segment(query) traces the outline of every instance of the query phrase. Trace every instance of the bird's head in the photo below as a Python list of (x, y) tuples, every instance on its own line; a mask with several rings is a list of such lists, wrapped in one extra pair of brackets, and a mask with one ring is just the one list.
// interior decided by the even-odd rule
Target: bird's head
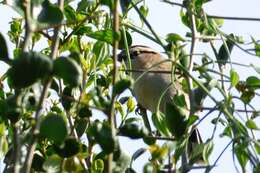
[[(134, 60), (140, 57), (146, 58), (147, 56), (151, 55), (160, 54), (153, 49), (147, 46), (141, 45), (135, 45), (130, 47), (129, 46), (129, 51), (130, 59), (133, 60)], [(126, 50), (122, 50), (118, 55), (118, 61), (121, 62), (123, 61), (127, 63), (128, 57), (127, 59), (127, 54)]]

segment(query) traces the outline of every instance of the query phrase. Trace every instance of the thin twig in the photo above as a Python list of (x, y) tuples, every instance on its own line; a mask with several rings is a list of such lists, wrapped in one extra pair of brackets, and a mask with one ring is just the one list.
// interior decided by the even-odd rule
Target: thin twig
[(25, 52), (27, 50), (30, 43), (31, 38), (32, 34), (31, 23), (31, 1), (29, 0), (24, 0), (23, 3), (24, 8), (25, 20), (25, 39), (22, 46), (22, 51)]
[[(259, 111), (253, 110), (247, 110), (239, 109), (238, 109), (233, 110), (237, 112), (241, 112), (245, 113), (243, 112), (256, 113), (260, 113), (260, 109)], [(203, 107), (200, 109), (205, 110), (211, 110), (214, 108), (210, 107)]]
[(211, 15), (207, 15), (208, 18), (220, 19), (231, 20), (247, 21), (254, 21), (259, 22), (260, 20), (260, 18), (248, 17), (239, 17), (227, 16), (223, 16)]
[[(225, 16), (209, 15), (206, 16), (209, 18), (219, 19), (232, 20), (247, 21), (256, 21), (256, 22), (260, 21), (260, 18), (248, 17), (241, 17)], [(172, 5), (177, 6), (184, 8), (186, 8), (186, 6), (182, 5), (184, 4), (168, 1), (170, 0), (163, 0), (161, 1)]]
[(19, 129), (18, 122), (13, 126), (14, 134), (14, 157), (15, 155), (14, 160), (15, 160), (14, 163), (14, 173), (19, 173), (20, 165), (20, 148), (21, 150), (19, 135), (18, 136), (19, 132)]
[(132, 24), (129, 24), (129, 22), (127, 23), (123, 23), (121, 24), (128, 28), (142, 35), (143, 36), (147, 37), (148, 39), (158, 44), (159, 44), (161, 43), (157, 41), (159, 40), (157, 40), (151, 36), (151, 33), (149, 33), (145, 31), (144, 31), (140, 28), (139, 27)]
[(232, 144), (233, 140), (231, 140), (225, 147), (219, 155), (215, 161), (212, 167), (211, 167), (205, 172), (210, 172), (211, 169), (214, 168), (221, 157), (230, 145)]
[(137, 7), (136, 4), (134, 4), (131, 0), (131, 4), (139, 15), (140, 17), (151, 32), (159, 44), (164, 48), (165, 48), (163, 43), (159, 36), (158, 35), (154, 30), (150, 24), (144, 16)]
[(186, 7), (183, 5), (184, 4), (174, 2), (167, 0), (161, 0), (161, 1), (174, 6), (178, 6), (184, 8)]
[[(112, 87), (113, 85), (112, 91), (112, 95), (110, 108), (109, 112), (108, 119), (111, 129), (112, 133), (115, 134), (115, 104), (117, 96), (114, 93), (114, 87), (116, 83), (117, 79), (117, 70), (118, 72), (117, 65), (117, 51), (119, 42), (118, 41), (116, 38), (114, 38), (113, 43), (113, 72)], [(118, 0), (114, 0), (113, 19), (113, 30), (115, 34), (119, 33), (119, 17), (118, 8), (119, 2)], [(108, 173), (112, 173), (112, 167), (113, 157), (113, 153), (111, 153), (108, 155), (107, 164), (107, 168), (106, 172)]]

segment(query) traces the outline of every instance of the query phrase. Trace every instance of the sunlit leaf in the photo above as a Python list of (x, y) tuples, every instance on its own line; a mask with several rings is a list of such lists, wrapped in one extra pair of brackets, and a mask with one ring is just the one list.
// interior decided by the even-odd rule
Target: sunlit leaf
[(230, 71), (231, 87), (232, 85), (233, 87), (237, 85), (239, 81), (239, 76), (237, 72), (233, 70)]
[(62, 162), (62, 158), (60, 158), (60, 157), (56, 155), (51, 155), (53, 156), (48, 157), (43, 164), (43, 169), (48, 173), (53, 173), (60, 172), (61, 166), (60, 166)]
[(175, 33), (169, 33), (168, 35), (167, 33), (166, 40), (168, 42), (175, 42), (179, 41), (183, 42), (186, 40), (179, 35)]
[(250, 119), (246, 121), (246, 126), (250, 129), (255, 129), (253, 130), (260, 129), (256, 126), (258, 125), (251, 119)]
[(98, 160), (94, 160), (93, 164), (91, 166), (91, 170), (95, 173), (103, 173), (104, 169), (104, 161), (100, 159), (96, 159)]
[(76, 11), (73, 9), (74, 8), (68, 5), (67, 4), (64, 8), (64, 14), (68, 22), (75, 22), (77, 19)]
[(252, 36), (251, 38), (254, 44), (255, 48), (255, 52), (257, 56), (260, 56), (260, 45)]
[(203, 159), (204, 161), (208, 161), (209, 157), (213, 150), (214, 144), (212, 140), (209, 141), (208, 140), (204, 146), (203, 151)]
[(234, 151), (241, 167), (243, 169), (244, 169), (249, 159), (248, 153), (246, 151), (244, 146), (242, 145), (237, 145), (234, 147)]
[(250, 87), (254, 89), (259, 88), (260, 86), (260, 79), (254, 76), (251, 76), (246, 79), (246, 84)]

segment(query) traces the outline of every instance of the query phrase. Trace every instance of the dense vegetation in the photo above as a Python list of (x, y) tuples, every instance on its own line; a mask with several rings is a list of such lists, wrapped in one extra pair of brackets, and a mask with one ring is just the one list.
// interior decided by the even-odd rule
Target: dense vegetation
[[(185, 37), (175, 32), (169, 33), (156, 33), (146, 17), (150, 13), (146, 3), (154, 3), (146, 0), (62, 0), (55, 1), (43, 0), (15, 0), (13, 1), (2, 1), (2, 5), (13, 8), (21, 17), (11, 20), (8, 37), (4, 37), (4, 33), (0, 33), (0, 60), (8, 64), (9, 68), (4, 75), (0, 77), (0, 152), (5, 164), (5, 172), (25, 173), (34, 172), (89, 172), (93, 173), (108, 172), (135, 172), (132, 163), (145, 152), (150, 152), (150, 157), (144, 166), (144, 172), (188, 172), (194, 169), (210, 172), (216, 165), (227, 147), (232, 146), (232, 154), (234, 158), (234, 167), (244, 173), (247, 169), (255, 173), (260, 172), (259, 156), (260, 152), (260, 145), (259, 136), (255, 135), (259, 129), (256, 122), (260, 112), (251, 104), (253, 100), (259, 99), (260, 80), (257, 76), (260, 72), (260, 68), (253, 64), (247, 67), (255, 69), (256, 75), (249, 76), (244, 80), (240, 80), (240, 74), (231, 65), (245, 65), (244, 62), (233, 62), (231, 54), (234, 47), (252, 56), (260, 56), (260, 46), (257, 40), (252, 37), (251, 45), (254, 49), (246, 50), (243, 38), (231, 33), (225, 33), (220, 30), (226, 17), (210, 16), (205, 13), (203, 6), (209, 0), (185, 0), (181, 3), (165, 0), (160, 2), (180, 9), (180, 19), (185, 27), (190, 28)], [(141, 35), (161, 46), (171, 61), (175, 62), (178, 73), (184, 76), (182, 83), (186, 93), (190, 95), (190, 101), (193, 109), (204, 111), (202, 117), (201, 112), (185, 117), (180, 110), (184, 106), (182, 97), (177, 98), (178, 109), (169, 108), (165, 116), (158, 112), (151, 113), (152, 118), (146, 119), (146, 112), (139, 109), (133, 97), (122, 93), (133, 86), (133, 82), (125, 72), (125, 68), (117, 66), (117, 56), (118, 50), (127, 49), (132, 43), (132, 36), (133, 32)], [(196, 151), (187, 157), (187, 143), (191, 130), (214, 112), (218, 112), (218, 116), (210, 117), (213, 125), (212, 136), (196, 147)], [(129, 140), (142, 139), (146, 146), (139, 149), (131, 157), (124, 151), (124, 147), (119, 144), (120, 136), (127, 136)], [(208, 162), (214, 147), (214, 140), (216, 136), (231, 139), (227, 146), (216, 146), (224, 149), (214, 163)], [(128, 11), (136, 12), (140, 18), (142, 26), (136, 26), (128, 18)], [(200, 54), (193, 53), (198, 43), (210, 45), (212, 49)], [(203, 102), (206, 97), (215, 105), (207, 108)], [(11, 50), (7, 47), (6, 39), (10, 40), (16, 47)], [(202, 158), (206, 162), (201, 166), (193, 163)], [(222, 127), (222, 134), (216, 134), (216, 127)], [(245, 106), (241, 109), (236, 106), (237, 101)], [(199, 61), (194, 62), (194, 56), (200, 56)], [(180, 123), (169, 123), (170, 119)], [(217, 46), (216, 42), (221, 42), (221, 47)], [(189, 93), (196, 89), (195, 95)], [(213, 57), (209, 52), (214, 51)], [(160, 35), (166, 35), (165, 39)]]

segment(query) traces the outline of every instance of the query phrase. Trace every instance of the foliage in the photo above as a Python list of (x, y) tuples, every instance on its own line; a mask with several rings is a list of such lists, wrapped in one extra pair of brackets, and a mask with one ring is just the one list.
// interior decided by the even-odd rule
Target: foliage
[[(132, 165), (135, 160), (147, 151), (151, 154), (143, 168), (144, 172), (188, 172), (192, 170), (194, 165), (203, 158), (205, 165), (201, 167), (208, 173), (216, 166), (218, 159), (214, 162), (209, 160), (214, 150), (214, 137), (218, 135), (231, 141), (228, 146), (223, 148), (223, 153), (232, 143), (232, 153), (244, 173), (249, 164), (254, 172), (259, 172), (260, 139), (254, 135), (259, 129), (257, 122), (259, 111), (252, 106), (253, 99), (259, 99), (260, 78), (256, 76), (247, 76), (246, 80), (242, 80), (239, 73), (233, 68), (232, 50), (238, 48), (252, 55), (259, 56), (259, 44), (252, 36), (252, 42), (255, 53), (249, 52), (242, 48), (244, 44), (240, 37), (233, 34), (227, 34), (221, 31), (224, 20), (215, 18), (209, 15), (202, 9), (207, 0), (185, 0), (180, 4), (165, 0), (161, 2), (170, 5), (182, 6), (179, 16), (184, 26), (188, 27), (189, 31), (186, 36), (182, 36), (177, 33), (159, 33), (167, 37), (158, 36), (146, 18), (149, 14), (148, 1), (142, 0), (130, 0), (120, 1), (122, 14), (118, 12), (117, 0), (60, 0), (56, 3), (48, 0), (27, 1), (15, 0), (9, 6), (20, 14), (20, 18), (14, 18), (10, 23), (9, 38), (5, 37), (4, 33), (0, 33), (0, 60), (8, 64), (9, 68), (5, 74), (0, 77), (0, 155), (6, 165), (5, 172), (92, 172), (96, 173), (107, 172), (136, 172)], [(186, 103), (183, 94), (173, 99), (173, 103), (167, 105), (165, 115), (159, 112), (152, 113), (153, 129), (142, 112), (143, 121), (137, 115), (139, 109), (132, 96), (121, 97), (125, 90), (131, 89), (133, 81), (125, 74), (124, 70), (116, 70), (115, 54), (112, 50), (117, 48), (124, 49), (132, 43), (131, 32), (136, 32), (161, 46), (170, 58), (174, 57), (177, 71), (192, 81), (184, 80), (182, 84), (186, 94), (193, 93), (195, 98), (191, 97), (192, 110), (209, 110), (205, 117), (194, 115), (188, 116)], [(204, 119), (214, 111), (219, 112), (218, 117), (212, 117), (212, 135), (202, 144), (195, 146), (195, 152), (189, 154), (189, 158), (186, 162), (181, 162), (189, 150), (188, 140), (192, 132)], [(198, 41), (211, 46), (214, 56), (205, 51), (201, 56), (201, 62), (194, 63), (193, 56), (193, 51), (186, 53), (189, 48), (189, 40), (194, 44)], [(145, 146), (137, 150), (131, 157), (124, 151), (125, 147), (120, 145), (120, 136), (128, 137), (130, 140), (143, 139)], [(141, 27), (136, 27), (128, 18), (128, 11), (134, 11), (140, 16)], [(213, 108), (204, 107), (204, 101), (207, 96), (214, 104)], [(243, 110), (237, 109), (235, 103), (238, 99), (244, 106)], [(10, 40), (15, 48), (8, 50), (6, 39)], [(212, 94), (213, 88), (220, 95), (220, 99), (216, 99)], [(217, 126), (223, 126), (222, 134), (216, 134)], [(259, 76), (260, 71), (258, 66), (252, 64), (249, 68), (253, 67)], [(217, 40), (222, 40), (221, 46), (217, 49)], [(245, 114), (244, 119), (237, 116), (239, 112)], [(41, 44), (40, 48), (35, 49), (35, 44)], [(39, 10), (38, 14), (32, 13), (35, 9)], [(231, 69), (225, 74), (227, 65)], [(142, 28), (145, 24), (149, 32)], [(192, 71), (200, 76), (195, 76)], [(117, 20), (119, 14), (121, 20)], [(215, 64), (219, 65), (216, 70)], [(163, 143), (158, 141), (164, 139)]]

